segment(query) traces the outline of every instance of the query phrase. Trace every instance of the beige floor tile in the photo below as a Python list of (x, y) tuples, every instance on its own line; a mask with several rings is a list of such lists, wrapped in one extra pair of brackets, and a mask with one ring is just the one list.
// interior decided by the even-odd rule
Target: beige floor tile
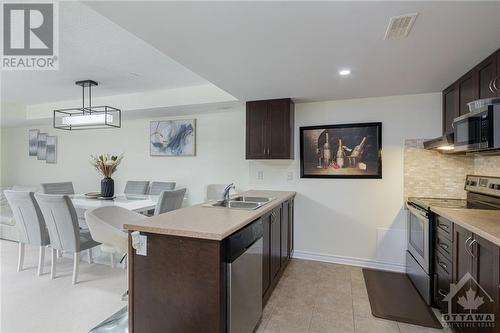
[(313, 313), (309, 330), (310, 333), (350, 333), (354, 332), (354, 324), (352, 311), (349, 313), (340, 313), (336, 311), (330, 311), (322, 309), (320, 310), (316, 308)]
[(351, 296), (337, 293), (325, 293), (320, 295), (316, 299), (316, 307), (322, 309), (336, 310), (343, 313), (348, 312), (353, 313), (353, 301)]
[(309, 327), (312, 317), (313, 307), (309, 308), (304, 308), (300, 311), (290, 310), (286, 308), (276, 308), (266, 325), (263, 332), (270, 333), (276, 333), (280, 332), (287, 333), (301, 333), (308, 332)]
[(373, 317), (369, 318), (357, 317), (355, 315), (354, 320), (355, 332), (358, 333), (400, 333), (399, 328), (397, 322), (380, 319)]
[(354, 315), (355, 317), (366, 318), (375, 318), (372, 314), (372, 310), (370, 305), (370, 301), (366, 300), (354, 299), (352, 301), (352, 306), (354, 311)]

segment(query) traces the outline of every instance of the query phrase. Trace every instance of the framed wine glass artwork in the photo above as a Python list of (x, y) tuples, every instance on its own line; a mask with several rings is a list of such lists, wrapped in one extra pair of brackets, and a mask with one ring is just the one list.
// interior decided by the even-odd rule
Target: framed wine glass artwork
[(359, 123), (316, 126), (300, 127), (300, 168), (301, 178), (359, 178), (382, 179), (382, 122), (373, 122), (371, 123)]

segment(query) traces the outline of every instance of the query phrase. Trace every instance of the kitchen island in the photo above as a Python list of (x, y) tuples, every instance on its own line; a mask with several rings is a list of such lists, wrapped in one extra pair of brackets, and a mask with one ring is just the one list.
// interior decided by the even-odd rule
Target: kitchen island
[(136, 230), (146, 237), (147, 251), (145, 257), (132, 248), (131, 236), (129, 236), (129, 331), (134, 333), (151, 332), (227, 332), (226, 257), (225, 239), (254, 221), (262, 219), (263, 223), (262, 290), (263, 304), (267, 301), (283, 272), (293, 251), (293, 203), (296, 192), (274, 191), (257, 191), (251, 190), (238, 195), (274, 198), (269, 202), (256, 210), (244, 210), (200, 205), (184, 208), (125, 225), (130, 234)]

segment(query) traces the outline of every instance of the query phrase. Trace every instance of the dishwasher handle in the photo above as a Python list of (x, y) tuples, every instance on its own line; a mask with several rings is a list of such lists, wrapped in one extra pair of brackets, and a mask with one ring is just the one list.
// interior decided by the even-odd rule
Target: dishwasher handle
[(258, 219), (252, 223), (228, 237), (225, 242), (226, 250), (226, 262), (231, 263), (235, 260), (240, 256), (258, 240), (263, 237), (263, 223), (262, 219)]

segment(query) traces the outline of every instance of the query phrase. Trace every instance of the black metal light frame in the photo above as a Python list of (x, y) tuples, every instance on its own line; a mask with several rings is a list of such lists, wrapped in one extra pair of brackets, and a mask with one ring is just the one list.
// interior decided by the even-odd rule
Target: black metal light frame
[[(105, 105), (99, 106), (92, 106), (92, 99), (91, 88), (98, 85), (97, 81), (89, 80), (76, 81), (75, 84), (82, 87), (82, 107), (78, 108), (74, 108), (58, 109), (53, 111), (53, 127), (57, 129), (68, 130), (98, 129), (101, 128), (121, 128), (121, 111), (120, 109)], [(73, 125), (57, 124), (55, 119), (74, 116), (84, 116), (91, 115), (94, 114), (104, 114), (104, 122), (101, 124), (91, 124)], [(108, 115), (112, 115), (113, 117), (117, 117), (117, 123), (111, 123), (107, 121)], [(89, 105), (85, 107), (85, 88), (88, 88), (89, 94), (88, 92)]]

